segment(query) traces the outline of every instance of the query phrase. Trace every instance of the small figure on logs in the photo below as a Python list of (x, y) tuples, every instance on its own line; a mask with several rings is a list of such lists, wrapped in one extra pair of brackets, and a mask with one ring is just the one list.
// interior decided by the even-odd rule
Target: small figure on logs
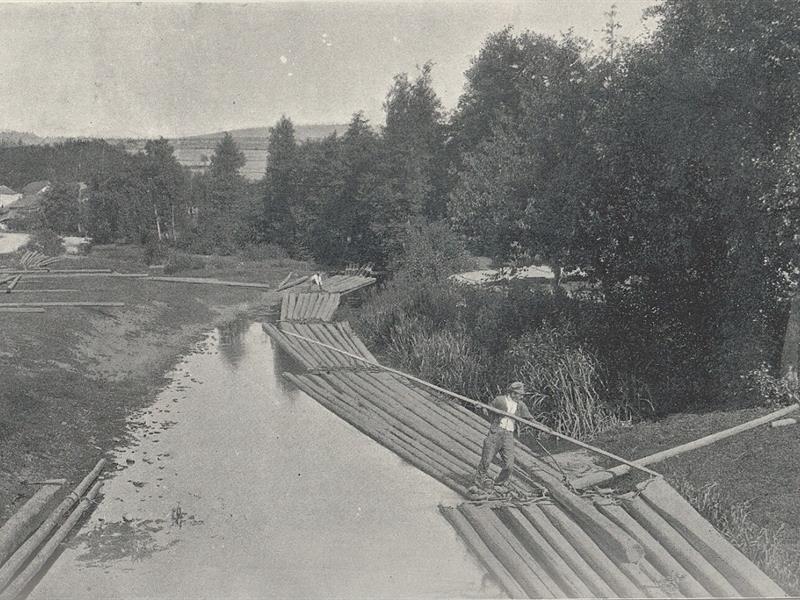
[(316, 286), (317, 289), (321, 290), (323, 289), (322, 284), (322, 277), (320, 273), (316, 273), (311, 277), (311, 281), (312, 285)]
[[(514, 461), (514, 434), (518, 425), (514, 419), (499, 414), (495, 414), (483, 444), (481, 461), (478, 466), (474, 479), (474, 484), (469, 491), (470, 496), (486, 496), (494, 492), (500, 495), (508, 493), (508, 485), (513, 471)], [(495, 397), (491, 406), (499, 410), (527, 419), (534, 419), (522, 399), (525, 393), (524, 384), (517, 381), (508, 385), (506, 394)], [(488, 471), (494, 459), (499, 453), (501, 471), (496, 480), (492, 480), (488, 475)]]

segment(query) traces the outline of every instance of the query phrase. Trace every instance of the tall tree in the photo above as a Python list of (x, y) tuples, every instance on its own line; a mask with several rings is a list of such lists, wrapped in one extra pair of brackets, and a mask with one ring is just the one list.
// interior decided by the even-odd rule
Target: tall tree
[(298, 195), (297, 178), (297, 165), (298, 151), (293, 124), (289, 118), (283, 116), (270, 130), (269, 135), (267, 164), (264, 181), (265, 186), (263, 236), (266, 241), (286, 246), (291, 249), (295, 242), (296, 226), (292, 213), (292, 207)]

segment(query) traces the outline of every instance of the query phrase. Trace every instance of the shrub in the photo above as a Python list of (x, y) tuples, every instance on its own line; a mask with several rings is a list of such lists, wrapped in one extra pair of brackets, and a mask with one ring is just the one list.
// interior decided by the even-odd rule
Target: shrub
[(407, 225), (399, 241), (400, 250), (390, 258), (388, 266), (389, 271), (406, 280), (417, 281), (421, 280), (442, 281), (452, 274), (474, 268), (475, 262), (468, 253), (462, 240), (449, 226), (446, 222), (441, 221), (433, 223), (419, 222)]
[(169, 250), (167, 246), (155, 238), (151, 237), (145, 241), (143, 249), (143, 259), (146, 265), (163, 264), (168, 256)]
[(800, 595), (800, 550), (786, 543), (782, 525), (778, 530), (760, 526), (752, 520), (746, 503), (728, 503), (722, 496), (713, 483), (698, 488), (683, 479), (677, 478), (672, 481), (674, 488), (729, 541), (791, 595)]
[(164, 274), (170, 274), (190, 270), (204, 269), (206, 265), (204, 260), (198, 256), (184, 254), (173, 251), (169, 251), (164, 266)]
[(49, 256), (57, 256), (64, 253), (64, 246), (62, 238), (56, 232), (51, 229), (41, 228), (36, 230), (31, 234), (31, 238), (23, 248), (23, 251), (37, 251)]
[(786, 378), (773, 376), (767, 364), (763, 364), (758, 368), (750, 371), (741, 376), (745, 388), (755, 399), (757, 404), (770, 407), (776, 407), (791, 404), (798, 401), (797, 399), (800, 392), (798, 382)]
[(263, 261), (284, 259), (288, 258), (288, 252), (282, 247), (275, 244), (249, 244), (242, 249), (240, 253), (243, 259), (253, 261)]

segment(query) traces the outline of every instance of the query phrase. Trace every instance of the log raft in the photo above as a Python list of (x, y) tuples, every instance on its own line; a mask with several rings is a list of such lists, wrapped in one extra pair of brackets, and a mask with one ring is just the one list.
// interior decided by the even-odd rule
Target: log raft
[[(455, 507), (440, 507), (441, 513), (510, 597), (774, 597), (786, 594), (751, 562), (735, 550), (661, 478), (650, 478), (635, 497), (612, 499), (578, 495), (561, 474), (529, 447), (519, 444), (512, 488), (518, 501), (485, 503), (465, 502)], [(307, 372), (303, 374), (284, 373), (286, 379), (332, 412), (424, 472), (465, 497), (478, 461), (488, 425), (484, 419), (435, 389), (383, 369), (349, 325), (299, 317), (318, 316), (324, 304), (317, 292), (284, 295), (279, 325), (264, 324), (265, 332)], [(489, 475), (496, 475), (498, 467), (493, 465)], [(536, 498), (544, 488), (548, 497)]]

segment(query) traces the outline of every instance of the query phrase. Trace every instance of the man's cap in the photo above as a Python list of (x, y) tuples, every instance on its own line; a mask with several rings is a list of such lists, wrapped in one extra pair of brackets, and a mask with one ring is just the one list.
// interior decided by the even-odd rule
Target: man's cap
[(516, 392), (524, 394), (525, 390), (524, 384), (522, 382), (516, 381), (509, 384), (507, 388), (507, 392)]

